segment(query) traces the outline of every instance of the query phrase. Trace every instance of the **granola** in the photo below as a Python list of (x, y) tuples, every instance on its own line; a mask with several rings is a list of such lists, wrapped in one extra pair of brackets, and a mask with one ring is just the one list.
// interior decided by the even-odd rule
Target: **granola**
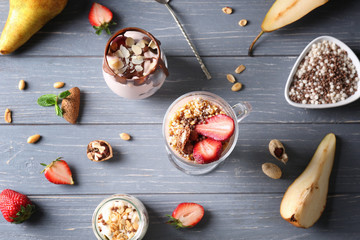
[(221, 107), (207, 100), (200, 98), (196, 98), (188, 102), (172, 115), (169, 124), (169, 145), (184, 158), (191, 161), (194, 161), (193, 154), (193, 146), (198, 142), (204, 139), (204, 137), (195, 132), (194, 129), (196, 124), (200, 123), (213, 116), (221, 114), (226, 114)]
[(139, 214), (133, 205), (124, 201), (116, 201), (111, 203), (111, 205), (106, 208), (103, 212), (99, 214), (97, 221), (98, 221), (98, 228), (101, 233), (105, 235), (108, 239), (113, 240), (129, 240), (134, 237), (139, 227)]

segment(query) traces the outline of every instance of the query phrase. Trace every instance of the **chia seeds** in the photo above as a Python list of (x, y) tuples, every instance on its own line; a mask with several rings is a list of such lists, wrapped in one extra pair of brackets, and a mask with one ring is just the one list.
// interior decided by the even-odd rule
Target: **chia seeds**
[(342, 50), (339, 46), (332, 42), (328, 41), (323, 41), (320, 43), (314, 43), (304, 59), (301, 62), (294, 76), (293, 82), (290, 87), (289, 96), (293, 102), (305, 104), (330, 104), (345, 100), (357, 91), (359, 78), (354, 65), (353, 64), (346, 51)]

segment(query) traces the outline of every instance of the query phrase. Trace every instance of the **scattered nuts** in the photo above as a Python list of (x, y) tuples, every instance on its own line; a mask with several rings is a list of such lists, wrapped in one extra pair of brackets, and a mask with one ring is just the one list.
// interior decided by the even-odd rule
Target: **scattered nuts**
[(111, 145), (107, 142), (102, 140), (97, 140), (90, 142), (87, 147), (87, 157), (92, 161), (98, 162), (107, 160), (113, 157), (113, 153)]
[(32, 144), (32, 143), (36, 143), (40, 138), (41, 136), (38, 134), (30, 136), (27, 140), (27, 143)]
[(285, 149), (283, 145), (279, 140), (275, 139), (274, 139), (269, 142), (269, 150), (271, 154), (272, 155), (277, 159), (285, 164), (288, 160), (288, 157), (286, 153), (285, 154)]
[(235, 73), (239, 74), (245, 70), (247, 68), (243, 65), (239, 65), (235, 70)]
[(233, 9), (229, 7), (226, 7), (222, 8), (222, 11), (226, 14), (232, 14), (233, 10)]
[(131, 136), (129, 134), (125, 133), (121, 133), (120, 135), (121, 139), (127, 141), (131, 139)]
[(232, 83), (235, 83), (236, 81), (235, 77), (231, 74), (227, 74), (226, 76), (228, 81)]
[(65, 83), (63, 82), (55, 82), (53, 86), (53, 87), (59, 89), (57, 88), (61, 88), (64, 87)]
[(11, 123), (12, 121), (11, 110), (7, 108), (5, 111), (4, 118), (7, 123)]
[(18, 86), (19, 90), (24, 90), (26, 85), (26, 82), (24, 80), (20, 80)]
[(232, 87), (231, 90), (235, 92), (236, 91), (237, 91), (241, 90), (242, 86), (242, 84), (238, 82), (239, 83), (235, 83)]
[(243, 27), (247, 25), (247, 20), (245, 19), (243, 19), (239, 21), (238, 24)]
[(282, 174), (282, 172), (280, 168), (276, 165), (272, 163), (266, 163), (262, 164), (262, 171), (269, 177), (274, 179), (278, 179), (281, 178)]

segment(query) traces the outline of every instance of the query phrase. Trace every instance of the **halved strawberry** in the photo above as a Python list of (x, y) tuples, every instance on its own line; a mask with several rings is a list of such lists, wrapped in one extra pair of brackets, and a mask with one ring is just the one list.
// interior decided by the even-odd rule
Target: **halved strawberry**
[(47, 167), (41, 172), (41, 173), (45, 172), (45, 176), (48, 180), (49, 181), (55, 184), (67, 184), (72, 185), (74, 184), (71, 171), (67, 163), (59, 157), (60, 158), (58, 158), (48, 165), (47, 165), (43, 163), (40, 164)]
[(207, 138), (195, 144), (193, 151), (193, 156), (196, 162), (200, 164), (204, 164), (212, 162), (218, 160), (221, 154), (222, 150), (222, 143), (219, 141), (209, 138)]
[(187, 228), (194, 227), (202, 218), (204, 214), (204, 208), (200, 205), (196, 203), (192, 203), (184, 202), (185, 203), (180, 203), (173, 212), (172, 215), (173, 216), (167, 215), (171, 219), (166, 223), (168, 223), (177, 227), (175, 228)]
[(195, 127), (195, 131), (204, 136), (209, 137), (216, 140), (223, 141), (229, 139), (232, 135), (234, 131), (235, 127), (234, 120), (230, 117), (226, 115), (222, 114), (220, 114), (206, 119), (204, 123), (197, 124)]
[(90, 10), (88, 18), (90, 23), (96, 31), (96, 34), (100, 35), (103, 29), (104, 30), (108, 33), (107, 34), (111, 35), (111, 33), (109, 27), (112, 25), (116, 25), (116, 23), (112, 21), (113, 15), (113, 13), (106, 7), (102, 5), (94, 2)]

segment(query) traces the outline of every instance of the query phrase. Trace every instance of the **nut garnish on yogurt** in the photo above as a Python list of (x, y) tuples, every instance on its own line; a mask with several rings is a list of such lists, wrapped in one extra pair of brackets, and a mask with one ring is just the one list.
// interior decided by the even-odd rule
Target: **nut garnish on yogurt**
[(107, 239), (112, 240), (128, 240), (132, 239), (135, 235), (139, 227), (139, 214), (136, 209), (133, 205), (125, 201), (119, 200), (107, 203), (107, 206), (104, 206), (102, 210), (98, 216), (97, 222), (97, 226), (100, 233), (104, 235)]
[(118, 75), (125, 78), (130, 79), (139, 79), (144, 76), (148, 75), (154, 70), (157, 65), (158, 51), (157, 46), (151, 39), (144, 35), (142, 38), (137, 37), (137, 38), (130, 37), (135, 34), (140, 34), (135, 32), (129, 32), (125, 34), (117, 36), (110, 44), (109, 50), (106, 58), (110, 68)]

